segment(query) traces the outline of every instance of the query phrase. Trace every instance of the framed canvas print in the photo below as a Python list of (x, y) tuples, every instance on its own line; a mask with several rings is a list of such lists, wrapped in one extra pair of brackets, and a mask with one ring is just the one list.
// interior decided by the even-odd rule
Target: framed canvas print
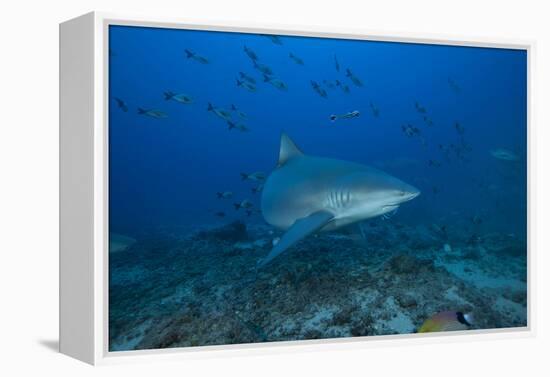
[(530, 43), (467, 41), (315, 29), (193, 24), (92, 13), (62, 24), (60, 65), (61, 113), (61, 212), (60, 351), (93, 364), (123, 357), (224, 349), (239, 350), (269, 346), (379, 340), (399, 343), (399, 338), (452, 339), (450, 335), (482, 337), (531, 332), (528, 173)]

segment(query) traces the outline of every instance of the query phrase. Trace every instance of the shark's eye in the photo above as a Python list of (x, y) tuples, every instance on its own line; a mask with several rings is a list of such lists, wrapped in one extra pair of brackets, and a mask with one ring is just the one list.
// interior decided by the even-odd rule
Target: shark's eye
[(406, 192), (404, 191), (399, 191), (398, 194), (400, 196), (405, 196), (406, 194)]

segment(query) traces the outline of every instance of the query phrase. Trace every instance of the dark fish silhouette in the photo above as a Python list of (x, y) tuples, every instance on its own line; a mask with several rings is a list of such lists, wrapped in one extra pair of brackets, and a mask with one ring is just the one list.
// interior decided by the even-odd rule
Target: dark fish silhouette
[(434, 125), (433, 121), (426, 115), (424, 115), (423, 118), (424, 122), (429, 126), (430, 126), (430, 127)]
[(326, 98), (328, 97), (326, 90), (320, 87), (320, 86), (317, 82), (312, 80), (313, 81), (310, 81), (312, 87), (314, 91), (318, 93), (321, 97)]
[(196, 53), (190, 50), (186, 49), (185, 48), (186, 58), (194, 60), (202, 64), (207, 64), (210, 62), (206, 58), (196, 54)]
[(411, 137), (418, 135), (421, 133), (419, 129), (409, 124), (405, 125), (402, 125), (402, 129), (403, 133), (405, 133), (406, 136)]
[(172, 100), (182, 104), (189, 104), (193, 103), (193, 99), (188, 95), (184, 94), (176, 94), (170, 91), (166, 91), (168, 92), (164, 92), (165, 100)]
[(375, 118), (378, 118), (379, 116), (379, 109), (371, 102), (370, 101), (370, 106), (372, 113)]
[(348, 77), (353, 83), (355, 85), (359, 87), (363, 87), (363, 84), (361, 80), (355, 75), (354, 75), (352, 71), (348, 68), (347, 70), (346, 68), (346, 77)]
[(249, 82), (251, 84), (256, 84), (256, 80), (251, 76), (243, 72), (239, 72), (240, 78), (245, 81)]
[(334, 55), (334, 59), (336, 71), (339, 72), (340, 72), (340, 66), (336, 55)]
[(418, 112), (422, 114), (426, 114), (426, 108), (422, 107), (418, 102), (415, 102), (415, 107)]
[(229, 120), (228, 122), (227, 120), (228, 126), (228, 130), (236, 129), (241, 132), (248, 132), (249, 130), (249, 128), (245, 126), (247, 125), (235, 123)]
[(343, 84), (341, 81), (337, 80), (336, 79), (335, 84), (336, 86), (341, 88), (344, 93), (348, 94), (350, 93), (350, 89), (348, 85), (347, 84)]
[(449, 77), (448, 79), (448, 83), (451, 89), (457, 94), (459, 94), (461, 91), (461, 89), (459, 85), (453, 79)]
[(266, 82), (270, 84), (276, 88), (283, 91), (289, 90), (286, 84), (282, 81), (278, 79), (264, 74), (264, 82)]
[(158, 110), (153, 109), (149, 110), (144, 109), (142, 108), (138, 108), (138, 114), (148, 116), (156, 119), (160, 119), (167, 118), (168, 116), (165, 112)]
[(222, 119), (227, 121), (231, 120), (231, 113), (228, 111), (224, 109), (215, 107), (209, 101), (207, 111), (214, 113), (217, 116)]
[(251, 92), (255, 92), (257, 89), (255, 85), (255, 84), (250, 83), (249, 81), (236, 79), (237, 88), (238, 87), (240, 87), (245, 89)]
[(265, 75), (272, 76), (273, 74), (273, 73), (272, 69), (268, 66), (264, 64), (258, 62), (254, 60), (254, 68), (256, 69)]
[(244, 49), (245, 52), (250, 59), (255, 62), (255, 61), (259, 60), (258, 56), (257, 55), (253, 50), (249, 48), (245, 45), (243, 49)]
[(303, 60), (292, 53), (289, 53), (289, 57), (297, 64), (300, 65), (304, 65), (304, 64)]
[(281, 38), (279, 36), (275, 35), (267, 34), (262, 35), (264, 36), (271, 40), (271, 42), (278, 45), (282, 45), (283, 44)]
[(260, 193), (263, 189), (264, 185), (263, 184), (259, 184), (257, 187), (253, 187), (251, 190), (253, 194), (258, 193)]
[(238, 109), (233, 103), (231, 106), (231, 111), (236, 112), (240, 118), (245, 119), (247, 118), (247, 115), (243, 112)]
[(127, 112), (128, 112), (128, 108), (126, 104), (122, 99), (115, 97), (115, 102), (116, 100), (117, 105), (122, 111)]

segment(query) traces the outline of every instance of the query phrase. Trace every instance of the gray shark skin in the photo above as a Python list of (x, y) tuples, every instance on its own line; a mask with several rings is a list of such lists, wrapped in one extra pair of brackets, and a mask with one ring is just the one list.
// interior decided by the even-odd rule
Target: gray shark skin
[(281, 141), (278, 165), (266, 180), (262, 194), (261, 203), (262, 214), (266, 222), (286, 232), (266, 257), (259, 261), (258, 267), (262, 267), (300, 240), (309, 235), (318, 231), (327, 231), (395, 211), (402, 203), (412, 200), (421, 193), (418, 189), (382, 171), (357, 163), (327, 158), (304, 155), (284, 132), (281, 137)]

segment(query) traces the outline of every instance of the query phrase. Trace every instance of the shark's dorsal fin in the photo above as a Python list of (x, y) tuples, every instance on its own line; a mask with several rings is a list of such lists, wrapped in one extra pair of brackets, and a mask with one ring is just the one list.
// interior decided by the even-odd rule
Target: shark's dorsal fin
[(285, 164), (289, 160), (294, 157), (304, 155), (300, 150), (290, 138), (286, 133), (282, 133), (281, 137), (279, 157), (277, 166), (279, 167)]

